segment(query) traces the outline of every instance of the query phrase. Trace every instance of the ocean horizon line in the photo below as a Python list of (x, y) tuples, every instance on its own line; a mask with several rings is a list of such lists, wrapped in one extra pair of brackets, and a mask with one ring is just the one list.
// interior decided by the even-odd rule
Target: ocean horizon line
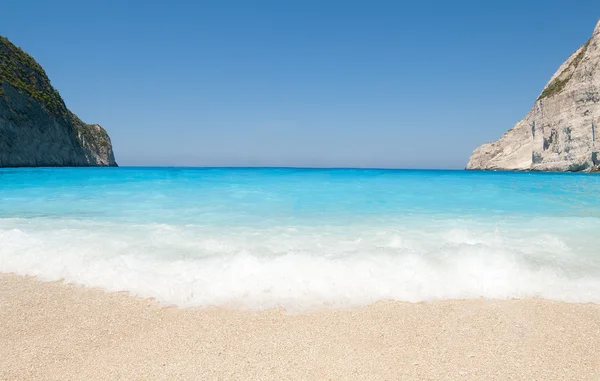
[(55, 170), (59, 171), (78, 170), (126, 170), (130, 169), (147, 170), (161, 170), (173, 169), (196, 170), (287, 170), (312, 171), (360, 171), (413, 172), (443, 172), (480, 174), (484, 173), (489, 174), (529, 174), (542, 175), (589, 176), (598, 175), (598, 172), (575, 172), (553, 171), (517, 170), (487, 170), (459, 168), (413, 168), (391, 167), (326, 167), (294, 166), (221, 166), (155, 165), (121, 165), (117, 167), (95, 166), (79, 166), (67, 167), (63, 166), (29, 167), (0, 167), (0, 172), (5, 172), (13, 170), (33, 171), (40, 170)]

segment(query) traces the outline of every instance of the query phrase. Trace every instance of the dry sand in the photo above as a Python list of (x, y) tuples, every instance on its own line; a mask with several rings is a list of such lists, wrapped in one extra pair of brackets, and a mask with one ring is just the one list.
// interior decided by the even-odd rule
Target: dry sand
[(173, 379), (214, 380), (348, 380), (445, 379), (600, 380), (600, 305), (563, 303), (540, 300), (491, 301), (487, 300), (445, 301), (418, 304), (386, 302), (346, 311), (326, 311), (288, 317), (280, 311), (242, 312), (223, 309), (196, 310), (160, 307), (155, 301), (58, 283), (42, 283), (30, 278), (0, 274), (0, 378), (10, 380), (24, 379), (57, 380)]

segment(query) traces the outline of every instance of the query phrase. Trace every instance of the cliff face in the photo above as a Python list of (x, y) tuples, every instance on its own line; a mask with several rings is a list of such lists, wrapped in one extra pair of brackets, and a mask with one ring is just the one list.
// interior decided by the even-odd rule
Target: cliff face
[(52, 86), (45, 72), (33, 58), (0, 35), (0, 167), (61, 166), (116, 166), (110, 138), (104, 129), (96, 124), (85, 124), (74, 114), (68, 110), (59, 94)]
[(600, 20), (594, 30), (592, 37), (574, 53), (569, 58), (552, 77), (536, 101), (533, 108), (527, 115), (497, 141), (480, 146), (471, 154), (467, 169), (531, 170), (540, 171), (600, 171), (600, 108)]

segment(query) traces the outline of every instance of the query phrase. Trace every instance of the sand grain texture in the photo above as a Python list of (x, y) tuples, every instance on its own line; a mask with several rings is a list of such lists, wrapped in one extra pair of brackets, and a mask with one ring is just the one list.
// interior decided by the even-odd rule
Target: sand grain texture
[(572, 304), (538, 300), (488, 301), (445, 301), (415, 304), (394, 302), (381, 302), (368, 307), (344, 311), (326, 311), (288, 317), (280, 311), (244, 312), (221, 309), (199, 310), (162, 307), (153, 301), (135, 298), (122, 293), (111, 293), (58, 283), (42, 283), (31, 278), (0, 274), (0, 378), (4, 380), (113, 380), (117, 379), (260, 380), (410, 380), (414, 379), (465, 380), (517, 379), (526, 380), (600, 380), (600, 305)]

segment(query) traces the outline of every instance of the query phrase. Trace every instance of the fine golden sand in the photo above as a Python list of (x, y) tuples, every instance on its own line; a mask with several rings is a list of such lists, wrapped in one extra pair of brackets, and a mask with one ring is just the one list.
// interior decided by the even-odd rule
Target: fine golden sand
[(154, 301), (58, 283), (42, 283), (31, 278), (0, 274), (0, 379), (79, 380), (153, 379), (222, 380), (492, 380), (600, 380), (600, 305), (561, 303), (534, 299), (506, 301), (473, 300), (418, 303), (380, 302), (368, 307), (342, 311), (324, 311), (289, 317), (280, 311), (244, 312), (216, 308), (203, 310), (161, 307)]

